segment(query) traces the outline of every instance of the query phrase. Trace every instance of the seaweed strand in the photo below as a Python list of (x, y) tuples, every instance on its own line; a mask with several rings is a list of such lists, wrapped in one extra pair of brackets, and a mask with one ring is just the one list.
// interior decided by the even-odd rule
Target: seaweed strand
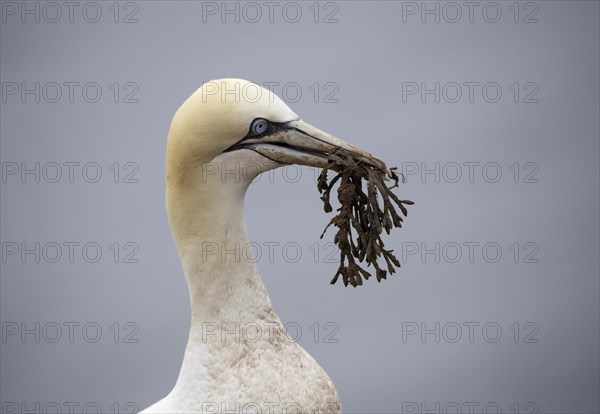
[[(401, 178), (404, 183), (404, 176), (396, 174), (396, 168), (390, 169), (393, 185), (388, 187), (385, 173), (351, 157), (347, 151), (340, 149), (329, 155), (329, 165), (322, 170), (317, 181), (317, 186), (324, 204), (324, 210), (328, 213), (334, 211), (329, 199), (334, 186), (338, 181), (337, 198), (340, 205), (335, 216), (327, 224), (321, 236), (322, 239), (331, 225), (338, 228), (333, 240), (340, 250), (340, 265), (330, 283), (335, 284), (341, 275), (343, 285), (356, 287), (363, 284), (363, 277), (366, 281), (372, 274), (359, 264), (365, 261), (366, 265), (374, 267), (377, 282), (387, 278), (387, 274), (393, 274), (401, 264), (391, 250), (385, 249), (381, 235), (384, 229), (388, 235), (393, 227), (402, 227), (403, 218), (409, 214), (406, 206), (414, 204), (411, 200), (402, 200), (390, 191), (397, 186)], [(337, 173), (329, 183), (327, 174), (330, 169)], [(366, 180), (366, 193), (363, 184), (362, 180)], [(383, 266), (379, 263), (383, 257)], [(400, 209), (400, 215), (396, 208)]]

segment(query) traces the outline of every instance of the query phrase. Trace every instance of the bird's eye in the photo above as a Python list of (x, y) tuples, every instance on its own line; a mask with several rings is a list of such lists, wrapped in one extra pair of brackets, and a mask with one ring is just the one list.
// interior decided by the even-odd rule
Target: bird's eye
[(254, 119), (251, 125), (250, 130), (253, 135), (260, 135), (267, 131), (269, 126), (269, 124), (267, 120), (260, 118)]

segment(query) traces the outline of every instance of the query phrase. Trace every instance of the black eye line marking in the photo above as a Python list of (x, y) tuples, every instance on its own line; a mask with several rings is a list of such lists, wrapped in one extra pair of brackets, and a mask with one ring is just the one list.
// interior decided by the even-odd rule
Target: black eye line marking
[(296, 129), (293, 127), (288, 125), (290, 122), (273, 122), (265, 119), (268, 124), (268, 129), (260, 135), (256, 135), (252, 133), (252, 126), (253, 120), (249, 128), (247, 135), (230, 147), (223, 152), (228, 152), (236, 149), (240, 147), (246, 140), (250, 139), (254, 139), (268, 136), (279, 131), (283, 131), (287, 130)]
[(267, 123), (268, 127), (263, 133), (259, 134), (254, 134), (252, 131), (252, 126), (256, 119), (260, 119), (262, 118), (257, 118), (252, 121), (249, 127), (249, 130), (246, 136), (241, 139), (238, 143), (240, 143), (245, 140), (269, 135), (282, 130), (293, 129), (286, 126), (287, 122), (279, 123), (270, 121), (262, 117)]

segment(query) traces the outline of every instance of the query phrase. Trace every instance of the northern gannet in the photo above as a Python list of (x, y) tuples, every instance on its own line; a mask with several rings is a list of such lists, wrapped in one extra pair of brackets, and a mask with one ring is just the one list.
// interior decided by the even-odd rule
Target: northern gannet
[[(206, 255), (204, 249), (209, 245), (231, 250), (236, 246), (248, 246), (248, 240), (243, 207), (246, 190), (253, 179), (262, 172), (291, 163), (324, 168), (329, 153), (338, 148), (346, 149), (352, 156), (384, 171), (389, 171), (383, 162), (372, 155), (304, 122), (275, 94), (251, 82), (240, 79), (219, 79), (205, 83), (182, 104), (173, 117), (168, 136), (166, 163), (166, 207), (170, 225), (188, 285), (192, 312), (189, 336), (179, 376), (173, 389), (166, 397), (146, 409), (142, 413), (255, 412), (279, 412), (334, 413), (342, 412), (338, 394), (330, 378), (315, 360), (298, 344), (289, 337), (276, 313), (253, 260), (222, 259), (222, 254)], [(214, 173), (216, 169), (230, 173)]]

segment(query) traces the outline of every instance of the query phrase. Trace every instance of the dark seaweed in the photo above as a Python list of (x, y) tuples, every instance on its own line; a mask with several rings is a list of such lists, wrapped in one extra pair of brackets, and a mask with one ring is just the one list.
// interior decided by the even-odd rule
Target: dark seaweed
[[(392, 251), (385, 249), (381, 234), (384, 229), (389, 236), (392, 227), (402, 227), (403, 218), (408, 214), (406, 206), (414, 204), (411, 200), (400, 200), (391, 190), (398, 186), (400, 178), (396, 172), (396, 168), (390, 168), (393, 185), (388, 187), (385, 172), (354, 159), (345, 151), (340, 149), (329, 156), (329, 165), (323, 169), (318, 179), (317, 186), (324, 204), (324, 210), (328, 213), (334, 211), (330, 202), (330, 195), (334, 186), (338, 181), (337, 197), (340, 204), (336, 214), (327, 225), (321, 235), (321, 239), (331, 224), (338, 228), (334, 241), (340, 251), (340, 265), (330, 284), (335, 284), (341, 274), (344, 285), (359, 286), (372, 275), (358, 263), (365, 261), (367, 266), (374, 266), (377, 282), (387, 278), (388, 271), (392, 275), (401, 264)], [(330, 169), (338, 173), (328, 182), (327, 174)], [(383, 257), (387, 271), (381, 267), (379, 261)], [(400, 209), (401, 215), (396, 211), (396, 206)], [(380, 198), (383, 203), (380, 207)]]

